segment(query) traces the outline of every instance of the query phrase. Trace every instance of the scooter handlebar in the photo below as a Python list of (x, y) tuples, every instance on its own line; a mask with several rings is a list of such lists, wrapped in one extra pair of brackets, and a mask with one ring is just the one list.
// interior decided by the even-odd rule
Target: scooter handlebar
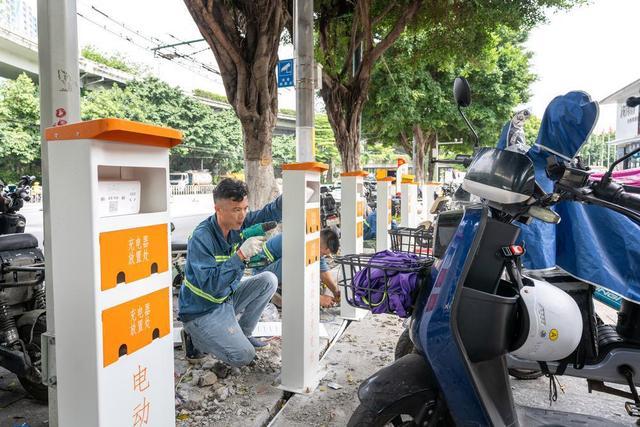
[(591, 186), (594, 195), (600, 199), (608, 202), (613, 203), (640, 213), (640, 195), (626, 192), (623, 186), (615, 182), (608, 178), (604, 177), (602, 181), (593, 183)]
[(473, 158), (469, 157), (464, 157), (466, 158), (445, 159), (433, 159), (432, 162), (434, 163), (455, 164), (459, 164), (465, 166), (463, 167), (468, 167), (471, 163)]
[(620, 199), (618, 203), (623, 206), (636, 211), (640, 213), (640, 195), (624, 192), (619, 197)]

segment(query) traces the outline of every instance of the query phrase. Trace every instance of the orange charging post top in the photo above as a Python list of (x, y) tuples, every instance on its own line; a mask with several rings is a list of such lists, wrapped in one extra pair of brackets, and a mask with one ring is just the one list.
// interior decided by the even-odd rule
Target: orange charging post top
[(94, 139), (168, 148), (172, 148), (182, 142), (182, 133), (178, 130), (116, 118), (105, 118), (68, 124), (45, 129), (45, 138), (49, 142), (84, 139)]
[(329, 166), (326, 164), (318, 162), (305, 162), (301, 163), (297, 163), (283, 164), (282, 167), (283, 170), (293, 170), (304, 171), (323, 172), (328, 170)]
[(359, 177), (357, 176), (366, 177), (370, 174), (368, 172), (360, 170), (356, 171), (344, 172), (339, 175), (344, 176), (354, 176)]

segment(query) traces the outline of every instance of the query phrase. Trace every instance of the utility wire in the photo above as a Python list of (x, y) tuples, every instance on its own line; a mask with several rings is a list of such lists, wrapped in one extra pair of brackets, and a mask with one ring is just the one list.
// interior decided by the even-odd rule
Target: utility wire
[[(208, 49), (203, 49), (194, 53), (188, 54), (180, 53), (175, 47), (171, 53), (160, 53), (156, 52), (158, 57), (175, 63), (184, 68), (208, 78), (210, 75), (200, 73), (202, 69), (215, 74), (220, 75), (219, 70), (209, 64), (200, 61), (190, 56), (196, 53), (199, 53)], [(105, 12), (92, 5), (90, 7), (93, 12), (115, 24), (138, 37), (148, 42), (156, 45), (160, 45), (164, 43), (160, 38), (152, 36), (148, 36), (116, 19)], [(154, 49), (150, 46), (145, 46), (135, 41), (129, 36), (111, 29), (107, 25), (101, 24), (79, 12), (77, 13), (80, 17), (97, 26), (107, 32), (133, 44), (138, 47), (148, 51)], [(185, 63), (180, 60), (188, 61), (196, 65), (195, 67)], [(171, 34), (168, 35), (177, 40), (182, 40)]]
[(148, 47), (139, 44), (129, 37), (121, 33), (116, 32), (110, 29), (105, 25), (99, 23), (86, 16), (79, 12), (77, 12), (77, 15), (82, 18), (94, 25), (113, 35), (131, 43), (140, 48), (148, 51)]
[(106, 13), (91, 5), (91, 9), (103, 16), (112, 22), (120, 26), (126, 30), (149, 42), (153, 43), (157, 42), (150, 38), (144, 35), (139, 31), (129, 27), (125, 24), (111, 17)]

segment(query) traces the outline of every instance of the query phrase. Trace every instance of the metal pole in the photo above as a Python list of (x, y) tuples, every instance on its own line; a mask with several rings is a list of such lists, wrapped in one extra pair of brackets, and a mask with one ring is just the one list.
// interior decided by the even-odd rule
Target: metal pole
[[(49, 169), (47, 144), (44, 138), (44, 129), (51, 126), (80, 121), (80, 93), (78, 59), (76, 8), (76, 0), (38, 0), (38, 46), (40, 94), (41, 157), (43, 184), (43, 216), (45, 263), (47, 312), (47, 332), (43, 337), (43, 347), (47, 345), (47, 361), (43, 360), (43, 369), (48, 372), (47, 364), (49, 368), (55, 366), (55, 341), (54, 306), (52, 277), (53, 271), (51, 248), (51, 223), (49, 189)], [(54, 373), (50, 373), (49, 404), (49, 426), (58, 427), (57, 392), (55, 385)]]
[(416, 146), (416, 139), (415, 134), (412, 139), (412, 152), (413, 170), (413, 174), (417, 179), (417, 173)]
[(295, 0), (294, 9), (294, 25), (296, 76), (296, 128), (297, 154), (296, 158), (298, 162), (311, 162), (315, 160), (314, 109), (314, 71), (313, 12), (313, 0)]
[(610, 142), (611, 138), (610, 133), (609, 136), (607, 138), (607, 165), (606, 163), (607, 170), (610, 166), (610, 150), (611, 146)]

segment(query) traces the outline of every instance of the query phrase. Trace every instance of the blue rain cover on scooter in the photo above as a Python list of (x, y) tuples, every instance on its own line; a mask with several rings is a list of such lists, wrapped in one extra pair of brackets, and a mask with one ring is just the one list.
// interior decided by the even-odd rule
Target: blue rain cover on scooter
[[(640, 269), (637, 265), (640, 254), (640, 227), (624, 216), (606, 208), (574, 202), (561, 202), (554, 208), (561, 217), (561, 222), (557, 225), (547, 224), (535, 219), (530, 225), (521, 225), (522, 231), (520, 237), (524, 242), (527, 252), (522, 261), (527, 269), (541, 270), (557, 266), (579, 279), (606, 288), (627, 299), (640, 302)], [(567, 160), (573, 158), (592, 132), (598, 117), (598, 104), (585, 92), (574, 91), (553, 99), (545, 111), (536, 143), (527, 153), (534, 163), (536, 180), (545, 192), (552, 192), (554, 182), (547, 177), (545, 170), (548, 156), (555, 155)], [(507, 148), (508, 123), (498, 144), (498, 148)]]

